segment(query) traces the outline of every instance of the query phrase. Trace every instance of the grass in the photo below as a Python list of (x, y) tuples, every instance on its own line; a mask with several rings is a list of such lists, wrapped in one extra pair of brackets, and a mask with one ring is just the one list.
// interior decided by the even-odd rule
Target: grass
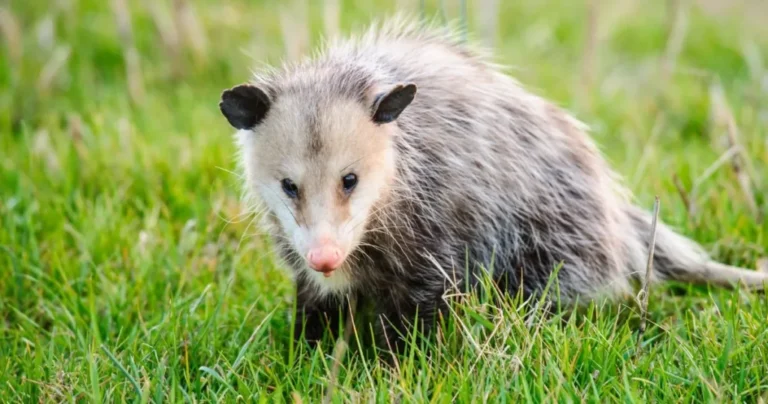
[[(124, 14), (119, 2), (76, 0), (48, 2), (0, 2), (0, 239), (0, 397), (11, 402), (319, 401), (327, 390), (333, 362), (329, 351), (312, 351), (290, 340), (291, 285), (240, 204), (231, 130), (216, 108), (220, 91), (246, 79), (250, 68), (261, 62), (277, 63), (285, 49), (303, 49), (297, 34), (282, 35), (279, 2), (194, 1), (191, 5), (203, 38), (159, 27), (174, 27), (171, 2), (161, 2), (154, 20), (146, 1), (128, 0), (130, 32), (119, 35), (113, 5)], [(628, 0), (600, 3), (594, 29), (587, 29), (587, 8), (580, 2), (557, 0), (546, 2), (501, 1), (495, 42), (497, 58), (532, 90), (556, 101), (590, 124), (610, 163), (625, 177), (639, 204), (651, 209), (655, 194), (661, 198), (661, 219), (704, 244), (718, 260), (749, 267), (768, 252), (768, 220), (758, 224), (730, 165), (725, 164), (697, 186), (695, 215), (689, 216), (672, 179), (676, 174), (687, 191), (725, 151), (723, 126), (712, 120), (711, 88), (719, 79), (750, 162), (757, 209), (768, 211), (768, 36), (764, 24), (767, 8), (745, 1), (719, 12), (725, 1), (682, 2), (687, 23), (679, 53), (672, 52), (675, 69), (664, 82), (661, 69), (669, 38), (669, 17), (664, 3)], [(396, 371), (352, 348), (342, 362), (333, 401), (554, 401), (575, 402), (755, 401), (768, 398), (768, 305), (763, 295), (665, 284), (651, 289), (648, 325), (638, 354), (635, 339), (641, 313), (633, 302), (594, 305), (545, 317), (536, 302), (507, 301), (495, 307), (482, 295), (460, 302), (438, 338), (399, 360)], [(342, 33), (395, 10), (369, 1), (339, 1)], [(323, 29), (321, 3), (310, 3), (307, 44), (317, 45)], [(131, 45), (138, 49), (140, 72), (125, 70), (125, 56)], [(479, 0), (468, 4), (470, 33), (478, 31)], [(459, 2), (445, 1), (447, 17), (459, 16)], [(427, 2), (428, 13), (436, 11), (437, 1)], [(595, 52), (583, 51), (590, 40)]]

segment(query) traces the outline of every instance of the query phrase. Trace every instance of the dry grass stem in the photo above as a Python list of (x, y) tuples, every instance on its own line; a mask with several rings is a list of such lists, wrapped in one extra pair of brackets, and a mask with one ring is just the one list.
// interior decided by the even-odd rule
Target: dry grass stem
[(287, 6), (282, 6), (279, 13), (280, 19), (280, 23), (285, 51), (285, 55), (288, 60), (295, 61), (300, 59), (307, 51), (309, 47), (310, 37), (308, 26), (308, 6), (305, 0), (294, 0), (292, 4)]
[(485, 45), (486, 46), (492, 49), (495, 45), (498, 25), (500, 0), (483, 0), (478, 3), (476, 16), (477, 14), (476, 26), (478, 27), (480, 36)]
[(125, 55), (128, 81), (129, 93), (136, 104), (141, 104), (143, 101), (145, 96), (141, 71), (139, 53), (135, 47), (131, 47), (126, 50)]
[(183, 39), (185, 39), (187, 44), (192, 48), (198, 61), (206, 61), (205, 56), (207, 52), (207, 41), (204, 28), (200, 23), (192, 6), (188, 0), (174, 0), (173, 3), (176, 26)]
[(668, 3), (670, 16), (670, 25), (668, 41), (663, 55), (661, 61), (661, 70), (660, 79), (661, 83), (665, 83), (674, 72), (676, 63), (683, 46), (688, 27), (688, 10), (686, 0), (672, 0)]
[(650, 290), (650, 284), (653, 267), (653, 263), (656, 239), (656, 231), (658, 220), (660, 205), (660, 201), (658, 195), (655, 198), (653, 218), (652, 220), (651, 231), (648, 248), (648, 256), (645, 276), (640, 294), (638, 298), (641, 302), (641, 319), (637, 339), (637, 352), (640, 353), (642, 346), (642, 338), (646, 329), (647, 323), (647, 315)]
[(323, 8), (323, 16), (324, 28), (326, 37), (334, 37), (339, 34), (340, 26), (340, 0), (325, 0)]
[(125, 0), (112, 0), (111, 2), (121, 43), (123, 48), (123, 54), (126, 66), (126, 72), (128, 87), (128, 91), (132, 101), (136, 104), (141, 104), (145, 96), (141, 71), (139, 54), (134, 44), (130, 11)]
[(696, 212), (696, 207), (695, 202), (692, 198), (693, 191), (690, 195), (686, 190), (679, 177), (675, 172), (673, 175), (673, 181), (676, 188), (683, 202), (690, 221), (694, 220)]
[(61, 163), (52, 144), (48, 130), (42, 129), (35, 132), (31, 150), (32, 154), (42, 159), (45, 164), (45, 168), (52, 173), (57, 173), (61, 172)]
[(322, 403), (330, 403), (333, 397), (334, 391), (338, 383), (338, 377), (340, 370), (342, 361), (348, 347), (350, 338), (354, 329), (354, 310), (355, 312), (357, 302), (355, 296), (348, 297), (348, 311), (345, 324), (343, 337), (338, 339), (334, 347), (331, 368), (331, 373), (329, 379), (328, 387)]
[(731, 147), (712, 164), (695, 180), (690, 192), (687, 192), (684, 187), (677, 174), (673, 174), (673, 181), (681, 198), (685, 204), (689, 219), (694, 219), (697, 211), (696, 198), (699, 193), (700, 187), (720, 168), (734, 157), (740, 151), (739, 147)]
[(725, 164), (733, 159), (740, 151), (739, 147), (735, 146), (730, 148), (722, 155), (711, 165), (696, 179), (693, 186), (692, 191), (693, 192), (697, 191), (704, 182), (708, 179), (721, 167)]
[(182, 54), (181, 45), (178, 28), (175, 21), (166, 10), (161, 7), (163, 3), (151, 0), (146, 0), (145, 5), (150, 14), (158, 32), (161, 41), (170, 61), (171, 65), (172, 76), (179, 77), (183, 72), (183, 65), (180, 58)]
[(87, 148), (83, 141), (83, 123), (80, 115), (76, 114), (71, 114), (68, 119), (69, 131), (73, 144), (78, 155), (82, 159), (87, 158), (88, 154)]
[(55, 14), (49, 12), (35, 24), (34, 31), (36, 39), (37, 50), (45, 53), (50, 52), (56, 43), (56, 33)]
[(65, 44), (57, 46), (49, 60), (44, 66), (37, 81), (37, 89), (42, 94), (46, 93), (49, 91), (58, 75), (65, 66), (71, 54), (71, 48)]
[[(397, 374), (402, 374), (398, 359), (397, 358), (394, 351), (390, 341), (387, 335), (387, 333), (383, 333), (383, 336), (395, 367)], [(382, 326), (382, 329), (385, 329), (385, 325), (383, 317), (379, 315), (379, 320)]]
[(643, 148), (643, 151), (632, 179), (633, 184), (637, 185), (644, 174), (646, 169), (656, 142), (666, 125), (666, 121), (663, 114), (657, 114), (654, 124), (651, 130), (651, 133)]
[(582, 56), (582, 82), (585, 96), (593, 84), (595, 75), (598, 44), (599, 4), (599, 0), (590, 0), (587, 7), (586, 39)]
[(15, 65), (18, 67), (21, 61), (23, 49), (21, 31), (16, 18), (10, 10), (4, 6), (0, 6), (0, 31), (5, 38), (8, 54)]
[(762, 214), (759, 210), (753, 190), (753, 187), (755, 183), (751, 177), (747, 166), (748, 162), (748, 157), (745, 152), (746, 149), (741, 145), (739, 132), (735, 119), (727, 102), (723, 89), (718, 81), (710, 87), (710, 96), (712, 103), (712, 111), (715, 124), (719, 126), (724, 126), (726, 130), (726, 140), (730, 149), (736, 149), (730, 161), (733, 170), (750, 209), (756, 222), (762, 222)]

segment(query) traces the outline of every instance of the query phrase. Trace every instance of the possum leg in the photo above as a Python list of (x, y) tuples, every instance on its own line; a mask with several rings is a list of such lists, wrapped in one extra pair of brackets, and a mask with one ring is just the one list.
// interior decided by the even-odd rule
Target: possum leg
[[(697, 243), (675, 232), (659, 221), (657, 229), (654, 259), (653, 280), (658, 281), (670, 280), (698, 284), (708, 284), (725, 288), (735, 287), (739, 284), (743, 287), (753, 290), (764, 290), (768, 284), (768, 273), (750, 270), (727, 265), (713, 261)], [(647, 238), (650, 233), (651, 216), (637, 208), (632, 208), (631, 215), (635, 228), (637, 238), (645, 248)], [(644, 276), (645, 267), (643, 262), (646, 258), (638, 255), (635, 259), (635, 274)], [(643, 250), (641, 255), (647, 255), (647, 249)]]
[(401, 299), (384, 305), (380, 305), (377, 309), (377, 327), (379, 331), (379, 346), (385, 349), (389, 349), (396, 354), (403, 354), (414, 331), (420, 333), (416, 337), (417, 344), (421, 335), (429, 335), (436, 325), (439, 319), (447, 314), (447, 306), (442, 297), (442, 291), (437, 291), (433, 293), (420, 294), (418, 299), (411, 298)]
[(320, 297), (304, 282), (298, 281), (297, 286), (296, 300), (297, 306), (297, 315), (295, 320), (294, 335), (294, 340), (300, 340), (303, 334), (306, 341), (313, 345), (317, 345), (323, 338), (326, 332), (330, 333), (330, 337), (334, 339), (338, 336), (341, 323), (347, 310), (347, 304), (343, 298), (332, 296)]

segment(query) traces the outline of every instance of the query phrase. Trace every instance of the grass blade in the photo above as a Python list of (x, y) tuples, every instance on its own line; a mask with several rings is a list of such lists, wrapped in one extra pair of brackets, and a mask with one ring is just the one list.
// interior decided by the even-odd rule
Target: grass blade
[(122, 374), (126, 377), (133, 387), (138, 398), (142, 397), (142, 391), (139, 384), (131, 374), (127, 370), (118, 360), (113, 354), (106, 346), (102, 344), (101, 347), (102, 350), (108, 357), (116, 367), (120, 370)]

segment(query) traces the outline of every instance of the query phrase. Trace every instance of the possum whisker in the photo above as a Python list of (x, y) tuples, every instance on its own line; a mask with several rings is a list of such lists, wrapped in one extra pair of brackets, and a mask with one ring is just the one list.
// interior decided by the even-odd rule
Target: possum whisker
[(276, 196), (276, 199), (282, 203), (282, 204), (293, 218), (296, 224), (299, 225), (300, 222), (298, 220), (294, 214), (292, 209), (287, 205), (280, 195), (279, 196), (276, 192), (269, 188), (263, 188), (269, 190), (272, 194)]
[(244, 180), (244, 175), (224, 168), (219, 166), (215, 166), (215, 168), (222, 171), (235, 176), (237, 178), (242, 180), (243, 178)]
[[(368, 247), (385, 254), (388, 253), (388, 250), (381, 246), (369, 243), (363, 242), (361, 242), (357, 245), (360, 247)], [(371, 257), (369, 256), (367, 257), (373, 261)], [(361, 252), (365, 252), (363, 251), (361, 250)]]
[(257, 220), (257, 216), (254, 215), (250, 221), (249, 222), (244, 231), (242, 236), (241, 236), (235, 251), (239, 251), (239, 250), (246, 235), (249, 229), (253, 223)]

